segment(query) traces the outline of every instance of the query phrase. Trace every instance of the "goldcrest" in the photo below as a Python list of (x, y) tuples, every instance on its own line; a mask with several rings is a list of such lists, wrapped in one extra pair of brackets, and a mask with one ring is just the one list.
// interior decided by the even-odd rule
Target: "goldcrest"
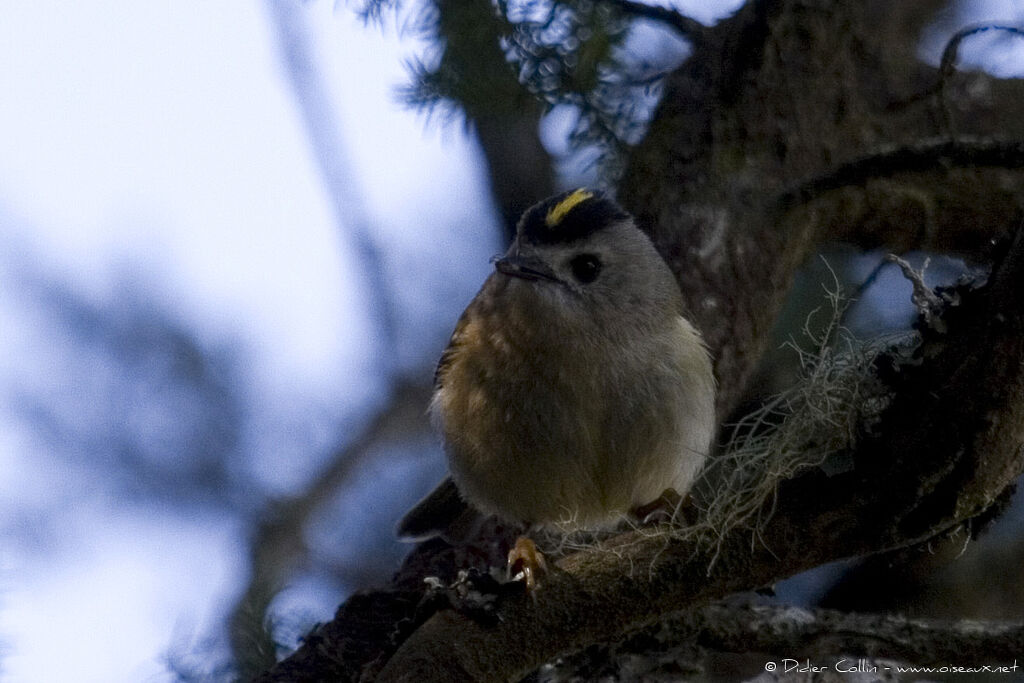
[(554, 526), (566, 529), (603, 527), (621, 520), (626, 514), (659, 498), (669, 488), (685, 496), (706, 459), (715, 427), (715, 384), (711, 361), (700, 334), (684, 316), (682, 297), (670, 270), (649, 239), (617, 204), (599, 193), (580, 189), (547, 199), (526, 211), (518, 225), (516, 238), (461, 317), (437, 367), (431, 413), (443, 436), (451, 475), (398, 523), (400, 536), (422, 538), (448, 531), (474, 510), (516, 522)]

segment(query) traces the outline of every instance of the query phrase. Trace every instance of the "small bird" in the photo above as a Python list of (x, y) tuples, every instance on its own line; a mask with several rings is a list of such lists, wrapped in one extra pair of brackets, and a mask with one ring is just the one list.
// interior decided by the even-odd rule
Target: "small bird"
[[(398, 536), (417, 539), (448, 533), (481, 512), (510, 521), (562, 529), (605, 528), (659, 499), (669, 490), (685, 497), (708, 454), (714, 428), (715, 383), (711, 361), (700, 334), (683, 314), (683, 299), (670, 269), (630, 215), (601, 193), (579, 189), (544, 200), (523, 213), (514, 241), (462, 315), (437, 366), (431, 412), (444, 440), (451, 475), (399, 521)], [(529, 539), (519, 539), (509, 561), (542, 566), (543, 560)], [(533, 586), (533, 575), (527, 565), (527, 585)]]

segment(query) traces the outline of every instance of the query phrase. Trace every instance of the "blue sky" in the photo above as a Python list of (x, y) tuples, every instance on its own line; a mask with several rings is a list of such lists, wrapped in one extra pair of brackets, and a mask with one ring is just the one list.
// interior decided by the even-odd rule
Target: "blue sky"
[[(287, 404), (295, 415), (320, 414), (339, 419), (361, 408), (381, 386), (375, 377), (359, 265), (349, 253), (344, 226), (336, 226), (291, 89), (284, 77), (275, 33), (264, 4), (241, 2), (143, 3), (105, 0), (88, 3), (3, 2), (0, 33), (0, 241), (9, 246), (0, 267), (0, 338), (4, 381), (44, 381), (57, 390), (88, 392), (88, 387), (64, 386), (58, 362), (46, 355), (48, 329), (14, 288), (13, 260), (25, 259), (97, 302), (119, 296), (125, 270), (141, 274), (140, 281), (205, 340), (241, 345), (246, 351), (246, 373), (252, 386), (254, 422), (259, 422), (263, 405)], [(98, 473), (49, 457), (30, 431), (0, 402), (0, 514), (29, 521), (17, 527), (0, 562), (0, 670), (13, 681), (141, 681), (167, 678), (162, 657), (175, 639), (199, 637), (215, 628), (240, 581), (246, 529), (236, 520), (213, 513), (183, 514), (119, 500)], [(425, 333), (439, 347), (457, 310), (471, 297), (498, 245), (478, 236), (497, 233), (474, 150), (458, 126), (440, 130), (397, 105), (392, 90), (405, 78), (401, 58), (419, 46), (396, 31), (364, 28), (345, 7), (321, 1), (307, 6), (309, 28), (337, 92), (330, 93), (343, 117), (338, 129), (358, 174), (357, 194), (365, 203), (398, 281), (408, 272), (426, 280), (424, 293), (446, 292), (448, 301), (428, 308), (417, 320), (449, 308)], [(273, 489), (292, 490), (314, 472), (323, 452), (281, 463), (280, 450), (266, 445), (251, 458), (254, 475)], [(55, 514), (47, 531), (29, 534), (33, 514)]]

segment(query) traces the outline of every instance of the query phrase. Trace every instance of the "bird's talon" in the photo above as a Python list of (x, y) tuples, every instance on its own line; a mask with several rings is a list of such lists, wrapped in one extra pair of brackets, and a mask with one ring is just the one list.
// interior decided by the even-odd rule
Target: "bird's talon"
[(538, 587), (540, 576), (547, 572), (545, 559), (532, 540), (524, 536), (520, 536), (508, 554), (507, 569), (510, 580), (522, 580), (528, 592), (532, 594)]
[(692, 523), (693, 509), (693, 499), (689, 496), (683, 497), (672, 488), (668, 488), (656, 499), (650, 503), (633, 509), (631, 514), (643, 525), (666, 523)]

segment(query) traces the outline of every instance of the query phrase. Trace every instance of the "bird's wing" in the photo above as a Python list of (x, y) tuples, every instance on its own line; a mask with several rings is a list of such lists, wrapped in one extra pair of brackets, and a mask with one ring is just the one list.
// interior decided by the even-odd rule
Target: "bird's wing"
[[(482, 519), (481, 515), (463, 499), (451, 477), (447, 476), (440, 484), (403, 516), (396, 526), (396, 534), (400, 539), (418, 541), (440, 535), (449, 541), (472, 535)], [(461, 315), (435, 369), (434, 378), (435, 391), (443, 386), (445, 376), (461, 346), (466, 341), (469, 322), (475, 300)]]
[(470, 309), (473, 305), (472, 302), (468, 308), (462, 313), (452, 333), (447, 346), (441, 355), (436, 366), (433, 380), (435, 389), (441, 388), (445, 374), (452, 363), (454, 358), (465, 339), (466, 335), (466, 328), (468, 324)]

